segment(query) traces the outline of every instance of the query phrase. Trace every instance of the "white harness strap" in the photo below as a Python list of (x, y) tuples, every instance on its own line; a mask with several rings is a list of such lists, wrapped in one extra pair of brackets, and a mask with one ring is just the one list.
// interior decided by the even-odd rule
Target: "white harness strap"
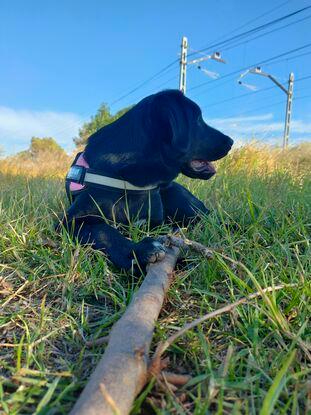
[(135, 186), (128, 182), (123, 180), (113, 178), (88, 172), (86, 172), (84, 179), (85, 184), (86, 183), (91, 183), (120, 189), (125, 190), (136, 190), (141, 191), (152, 190), (157, 188), (157, 186), (151, 186), (139, 187)]

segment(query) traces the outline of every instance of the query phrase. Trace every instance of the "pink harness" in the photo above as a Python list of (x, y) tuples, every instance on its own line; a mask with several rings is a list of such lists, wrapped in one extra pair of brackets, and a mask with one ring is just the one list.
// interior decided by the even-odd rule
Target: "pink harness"
[(108, 187), (113, 188), (120, 189), (124, 191), (147, 191), (157, 189), (158, 186), (152, 185), (141, 187), (136, 186), (131, 183), (124, 180), (106, 176), (100, 172), (96, 170), (91, 169), (88, 163), (84, 157), (84, 153), (78, 153), (66, 176), (66, 189), (67, 195), (70, 201), (72, 200), (72, 196), (74, 196), (79, 192), (85, 189), (86, 185), (92, 185)]
[[(85, 159), (83, 155), (83, 153), (81, 153), (76, 162), (75, 165), (81, 166), (87, 168), (89, 168), (89, 165)], [(78, 191), (84, 189), (85, 185), (73, 182), (70, 182), (70, 186), (69, 187), (70, 191)]]

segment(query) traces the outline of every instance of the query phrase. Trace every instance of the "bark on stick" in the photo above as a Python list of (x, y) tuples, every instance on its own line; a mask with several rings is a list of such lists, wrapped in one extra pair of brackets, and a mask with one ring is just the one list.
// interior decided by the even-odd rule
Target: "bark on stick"
[(172, 280), (173, 272), (179, 252), (177, 247), (169, 247), (163, 261), (151, 265), (141, 286), (123, 316), (113, 327), (109, 337), (109, 342), (102, 357), (70, 414), (75, 415), (123, 415), (129, 413), (135, 398), (147, 381), (149, 358), (149, 351), (156, 321), (161, 310), (166, 293)]

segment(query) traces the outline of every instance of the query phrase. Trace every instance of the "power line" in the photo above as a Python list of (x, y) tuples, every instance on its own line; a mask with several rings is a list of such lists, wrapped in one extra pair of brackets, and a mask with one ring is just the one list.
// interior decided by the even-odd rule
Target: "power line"
[(225, 81), (218, 83), (214, 83), (206, 89), (201, 90), (200, 92), (194, 95), (193, 94), (193, 98), (196, 98), (200, 96), (210, 92), (210, 91), (222, 86), (231, 82), (234, 78), (234, 76), (233, 76), (228, 77)]
[[(301, 22), (307, 20), (311, 18), (311, 15), (309, 15), (303, 18), (282, 26), (265, 33), (259, 35), (255, 37), (245, 41), (231, 45), (221, 50), (224, 51), (229, 50), (233, 48), (253, 41), (257, 39), (277, 31), (281, 30), (290, 26)], [(311, 52), (306, 53), (298, 55), (291, 58), (287, 58), (276, 62), (267, 63), (267, 65), (272, 65), (272, 64), (290, 60), (295, 59), (301, 56), (305, 56), (310, 54)], [(206, 82), (202, 84), (202, 83), (189, 89), (189, 91), (190, 91), (202, 85), (209, 83), (213, 81), (208, 81)], [(223, 83), (217, 85), (213, 88), (209, 88), (208, 90), (213, 89), (223, 84)], [(199, 51), (195, 51), (195, 53), (202, 54), (204, 54)], [(230, 74), (226, 75), (224, 76), (229, 76)], [(198, 96), (202, 94), (199, 94), (195, 96)], [(221, 77), (217, 79), (224, 78), (222, 77)]]
[[(307, 15), (309, 16), (297, 20), (288, 24), (272, 30), (268, 32), (264, 33), (253, 38), (233, 45), (229, 46), (226, 48), (222, 49), (222, 51), (225, 51), (253, 41), (257, 39), (277, 31), (281, 30), (290, 26), (301, 22), (307, 20), (311, 18), (311, 15)], [(298, 55), (294, 57), (281, 60), (274, 62), (269, 63), (266, 65), (272, 65), (272, 64), (290, 60), (295, 59), (301, 56), (309, 55), (311, 52), (306, 53)], [(214, 86), (217, 87), (223, 84), (222, 82), (222, 84)], [(191, 88), (188, 90), (190, 91), (193, 89)], [(199, 94), (195, 96), (198, 96), (202, 94)], [(207, 89), (210, 90), (210, 89), (211, 88)], [(199, 53), (201, 52), (196, 52)]]
[[(129, 96), (147, 84), (155, 79), (159, 78), (163, 75), (168, 73), (178, 61), (180, 59), (176, 59), (170, 63), (163, 68), (152, 76), (141, 83), (131, 90), (121, 96), (110, 103), (111, 106)], [(237, 39), (263, 29), (279, 22), (311, 8), (311, 5), (303, 8), (282, 17), (269, 22), (245, 32), (223, 41), (219, 44), (224, 44), (228, 43), (234, 39)], [(302, 49), (311, 45), (311, 43), (302, 47), (282, 54), (264, 61), (262, 61), (254, 65), (255, 66), (264, 63), (268, 61), (294, 52)], [(217, 80), (221, 79), (226, 78), (248, 68), (242, 68), (242, 69), (232, 72), (217, 79)], [(260, 18), (287, 3), (288, 1), (278, 6), (254, 19), (253, 20)], [(211, 81), (189, 88), (192, 90), (211, 82)], [(68, 123), (68, 128), (62, 129), (57, 132), (58, 134), (67, 130), (65, 129), (71, 128)], [(161, 86), (165, 84), (176, 78), (176, 76), (173, 77), (175, 78), (171, 78), (159, 86)], [(241, 27), (244, 27), (252, 21), (246, 23)], [(74, 121), (70, 126), (77, 125)], [(205, 48), (198, 52), (208, 49)], [(275, 30), (279, 30), (283, 28), (279, 28)], [(290, 24), (298, 23), (296, 22)], [(234, 30), (235, 32), (238, 28)], [(191, 54), (195, 54), (195, 52)]]
[[(255, 112), (255, 111), (271, 107), (279, 104), (283, 104), (284, 106), (284, 99), (279, 101), (278, 101), (271, 103), (271, 104), (253, 108), (250, 110), (245, 111), (237, 113), (233, 115), (231, 115), (227, 118), (234, 117), (240, 115), (244, 115), (250, 113)], [(296, 92), (298, 92), (302, 91), (302, 88), (295, 88)], [(292, 99), (294, 100), (302, 98), (298, 96), (296, 96)], [(310, 89), (311, 85), (310, 87), (304, 88), (303, 87), (303, 91)], [(303, 79), (299, 78), (298, 81)], [(309, 97), (311, 95), (309, 95), (305, 97)], [(263, 99), (259, 100), (262, 101), (263, 101)], [(267, 99), (265, 98), (264, 98), (265, 100)], [(257, 103), (257, 100), (256, 101)]]
[(203, 109), (212, 107), (213, 106), (218, 105), (223, 103), (232, 101), (238, 99), (243, 98), (247, 96), (254, 95), (254, 94), (263, 92), (269, 90), (273, 89), (276, 86), (272, 85), (274, 86), (267, 87), (256, 91), (250, 92), (233, 97), (227, 98), (223, 100), (212, 103), (207, 106), (203, 107)]
[[(111, 106), (125, 98), (133, 93), (137, 90), (139, 89), (146, 84), (157, 78), (161, 77), (162, 73), (164, 75), (165, 72), (170, 72), (168, 71), (177, 61), (178, 63), (178, 59), (176, 59), (167, 65), (155, 74), (140, 84), (132, 90), (113, 101), (110, 105)], [(80, 129), (84, 123), (89, 119), (89, 115), (88, 117), (84, 117), (84, 119), (82, 119), (82, 125), (79, 123), (75, 121), (73, 122), (69, 122), (66, 126), (66, 127), (60, 129), (53, 132), (53, 135), (56, 135), (61, 134), (67, 131), (72, 128), (78, 127), (79, 125)], [(83, 113), (86, 114), (86, 112)]]
[[(233, 40), (236, 40), (246, 36), (251, 35), (251, 34), (269, 27), (280, 22), (293, 16), (303, 12), (311, 8), (311, 5), (310, 5), (283, 16), (256, 27), (245, 32), (241, 33), (223, 41), (216, 43), (210, 45), (206, 47), (199, 50), (198, 52), (202, 52), (225, 44)], [(189, 57), (197, 53), (197, 52), (193, 52), (187, 55)]]
[[(152, 88), (152, 90), (158, 91), (161, 88), (165, 85), (166, 85), (170, 82), (174, 80), (178, 79), (179, 75), (177, 74), (175, 74), (175, 75), (171, 77), (165, 81), (160, 84), (157, 85)], [(140, 101), (145, 95), (137, 97), (137, 100)], [(193, 65), (192, 67), (189, 68), (189, 70), (194, 69)]]
[[(203, 107), (203, 109), (211, 107), (217, 105), (227, 102), (229, 102), (238, 99), (243, 98), (246, 96), (254, 95), (254, 94), (263, 92), (275, 88), (274, 84), (273, 86), (267, 87), (256, 91), (250, 92), (233, 97), (230, 97), (223, 100), (212, 103), (207, 106)], [(295, 82), (298, 82), (306, 80), (310, 78), (311, 78), (311, 75), (309, 75), (304, 77), (296, 79)], [(282, 84), (285, 85), (286, 85), (286, 83)]]
[(160, 76), (160, 75), (166, 71), (179, 61), (179, 59), (175, 59), (175, 60), (163, 68), (155, 74), (141, 83), (131, 90), (113, 101), (113, 102), (110, 103), (110, 107), (111, 106), (122, 100), (135, 92), (139, 89), (144, 86), (148, 83)]
[[(251, 113), (259, 111), (263, 109), (271, 108), (271, 107), (279, 105), (284, 105), (284, 100), (280, 101), (277, 101), (270, 104), (258, 107), (256, 107), (250, 110), (237, 113), (229, 115), (230, 116), (228, 116), (224, 118), (228, 120), (228, 119), (237, 117), (244, 116)], [(293, 98), (294, 101), (302, 99), (311, 98), (311, 94), (308, 95), (296, 97)]]
[(229, 46), (222, 49), (221, 47), (221, 49), (222, 53), (224, 51), (230, 50), (241, 45), (243, 45), (247, 43), (249, 43), (255, 40), (263, 37), (272, 33), (279, 31), (296, 24), (309, 19), (311, 18), (311, 15), (309, 15), (305, 17), (289, 23), (280, 27), (276, 28), (272, 30), (261, 34), (250, 39), (244, 40), (243, 42), (237, 43), (233, 43), (233, 45), (229, 45)]
[[(257, 91), (252, 92), (237, 96), (238, 97), (232, 97), (225, 100), (226, 101), (229, 101), (241, 98), (245, 96), (252, 95), (255, 93), (259, 93), (273, 88), (273, 85), (272, 87), (268, 87)], [(73, 127), (74, 127), (78, 124), (75, 122), (73, 123), (68, 123), (68, 125), (64, 128), (58, 130), (53, 133), (53, 134), (57, 135), (62, 133)], [(298, 78), (295, 82), (303, 81), (308, 79), (311, 78), (311, 75), (308, 75), (302, 78)], [(222, 102), (213, 103), (210, 105), (202, 108), (204, 109), (217, 104), (217, 105), (225, 101), (221, 101)], [(231, 79), (230, 79), (218, 85), (219, 86), (231, 81)], [(172, 79), (176, 79), (175, 75), (174, 78), (170, 78), (167, 82), (171, 81)], [(83, 120), (86, 122), (88, 118)], [(209, 88), (212, 89), (214, 88)]]
[[(241, 25), (219, 37), (214, 40), (214, 42), (215, 42), (225, 37), (230, 35), (254, 22), (259, 20), (263, 17), (274, 12), (276, 10), (282, 7), (292, 1), (293, 0), (287, 0), (279, 5), (270, 9), (263, 13), (255, 17)], [(192, 51), (193, 52), (198, 54), (205, 55), (205, 54), (199, 51), (190, 48)]]
[[(179, 76), (180, 75), (176, 74), (175, 75), (169, 78), (165, 81), (155, 86), (154, 86), (150, 89), (149, 90), (148, 94), (156, 93), (154, 91), (158, 92), (159, 90), (160, 89), (166, 85), (174, 80), (177, 80)], [(134, 104), (133, 101), (129, 101), (129, 102), (125, 104), (125, 107), (133, 105), (138, 102), (146, 96), (146, 94), (142, 95), (140, 95), (136, 98)], [(177, 88), (175, 87), (177, 86), (172, 86), (173, 89)], [(193, 66), (192, 69), (194, 69)], [(167, 72), (166, 74), (168, 74)], [(168, 88), (170, 88), (169, 86)]]
[[(295, 25), (311, 18), (311, 14), (307, 16), (289, 23), (280, 27), (278, 27), (265, 33), (261, 33), (261, 34), (252, 38), (239, 43), (234, 43), (230, 45), (229, 41), (229, 46), (225, 47), (221, 52), (232, 49), (241, 45), (251, 42), (255, 40), (263, 37), (275, 32), (277, 32), (286, 28), (290, 26)], [(206, 55), (198, 51), (193, 52), (205, 56), (205, 58), (200, 58), (199, 61), (203, 59), (207, 59)], [(183, 70), (186, 74), (186, 63), (183, 65), (185, 66)], [(188, 54), (189, 57), (192, 54)], [(185, 92), (184, 88), (182, 92)], [(192, 61), (193, 63), (196, 61)], [(191, 92), (192, 88), (190, 88)]]
[(223, 35), (216, 39), (214, 40), (216, 41), (221, 39), (226, 36), (228, 36), (245, 27), (254, 22), (259, 20), (263, 17), (274, 12), (276, 10), (282, 7), (287, 4), (293, 0), (288, 0), (273, 8), (268, 10), (262, 14), (253, 18), (242, 25)]
[(173, 80), (177, 79), (178, 77), (178, 75), (173, 75), (175, 76), (171, 77), (167, 80), (159, 85), (158, 84), (155, 88), (156, 90), (162, 87), (162, 86), (166, 85)]
[(311, 43), (309, 43), (305, 45), (282, 53), (274, 56), (255, 63), (253, 64), (248, 65), (239, 69), (224, 75), (220, 77), (215, 80), (202, 83), (191, 88), (189, 88), (189, 91), (199, 88), (204, 85), (208, 84), (212, 82), (217, 82), (220, 80), (239, 73), (250, 68), (258, 66), (266, 63), (273, 60), (296, 52), (300, 50), (302, 50), (311, 46)]
[[(229, 77), (223, 82), (217, 83), (213, 85), (207, 89), (202, 90), (201, 92), (193, 96), (195, 97), (195, 98), (207, 93), (230, 82), (235, 78), (235, 75), (233, 75)], [(269, 66), (283, 62), (285, 62), (293, 60), (301, 57), (306, 56), (311, 54), (311, 50), (310, 52), (305, 53), (279, 60), (264, 64), (266, 65), (264, 66)]]
[(295, 98), (295, 100), (306, 99), (307, 98), (311, 98), (311, 97), (310, 93), (309, 95), (301, 96)]
[(284, 100), (280, 101), (279, 101), (271, 103), (271, 104), (258, 107), (252, 109), (247, 111), (237, 113), (233, 115), (231, 115), (225, 118), (232, 118), (240, 116), (243, 116), (247, 114), (252, 113), (256, 111), (261, 111), (259, 110), (269, 108), (271, 107), (282, 104), (284, 105)]
[[(161, 77), (162, 74), (169, 72), (169, 71), (179, 59), (176, 59), (170, 63), (163, 68), (152, 76), (144, 81), (128, 92), (124, 94), (110, 103), (111, 106), (115, 104), (125, 98), (129, 96), (153, 80), (157, 78)], [(291, 16), (301, 12), (311, 7), (309, 6), (292, 13), (291, 14), (278, 19), (276, 19), (280, 21)], [(269, 59), (270, 60), (274, 59), (281, 56), (292, 53), (295, 51), (303, 49), (304, 47), (308, 47), (310, 44), (300, 48), (296, 49)], [(238, 71), (235, 71), (229, 74), (223, 76), (217, 79), (217, 80), (225, 78), (232, 75), (245, 69), (243, 68)], [(57, 132), (58, 134), (65, 131), (72, 126), (77, 125), (76, 123), (70, 123), (72, 124), (65, 129), (62, 129)], [(176, 78), (176, 75), (160, 85), (160, 87), (165, 84)], [(191, 90), (195, 89), (210, 82), (206, 82), (191, 88)], [(254, 65), (254, 66), (258, 65), (267, 61), (263, 61)], [(272, 24), (272, 22), (270, 22), (265, 25)], [(256, 29), (252, 29), (251, 32), (252, 32)], [(221, 42), (223, 43), (227, 41)]]
[(306, 75), (308, 76), (305, 76), (301, 78), (296, 79), (295, 81), (296, 83), (302, 81), (306, 80), (311, 78), (311, 75)]
[(293, 60), (303, 56), (306, 56), (311, 54), (311, 52), (308, 52), (301, 54), (291, 57), (275, 61), (271, 62), (272, 63), (268, 63), (264, 66), (269, 66), (283, 62), (285, 62)]
[[(173, 80), (174, 80), (178, 79), (179, 75), (180, 74), (176, 74), (172, 77), (171, 77), (165, 81), (160, 84), (153, 87), (152, 90), (158, 91), (161, 88), (165, 85), (166, 85)], [(190, 66), (188, 70), (188, 71), (192, 70), (192, 72), (195, 68), (194, 66)], [(145, 95), (138, 97), (137, 100), (142, 100)], [(174, 86), (173, 88), (175, 89), (176, 87)]]

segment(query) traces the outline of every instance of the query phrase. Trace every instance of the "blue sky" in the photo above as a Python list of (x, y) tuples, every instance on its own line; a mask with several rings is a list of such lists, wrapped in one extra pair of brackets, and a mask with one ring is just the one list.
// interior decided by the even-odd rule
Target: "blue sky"
[[(190, 52), (214, 43), (218, 39), (225, 39), (311, 4), (310, 0), (269, 0), (254, 1), (244, 0), (192, 1), (176, 0), (151, 2), (138, 0), (111, 2), (96, 0), (56, 0), (52, 2), (12, 0), (2, 0), (0, 6), (1, 18), (0, 39), (0, 145), (7, 155), (28, 148), (31, 135), (52, 136), (69, 152), (73, 149), (72, 139), (81, 124), (94, 114), (101, 103), (111, 103), (178, 58), (182, 35), (188, 36)], [(238, 75), (214, 81), (193, 65), (188, 68), (187, 95), (202, 107), (205, 119), (212, 125), (233, 136), (238, 142), (254, 138), (268, 142), (280, 142), (282, 135), (286, 95), (277, 87), (264, 90), (273, 85), (268, 79), (250, 74), (244, 81), (257, 87), (258, 91), (254, 93), (237, 83)], [(307, 44), (311, 42), (309, 9), (266, 30), (252, 35), (236, 47), (228, 49), (228, 45), (214, 49), (223, 53), (226, 64), (209, 61), (203, 64), (204, 68), (223, 76), (234, 71)], [(292, 142), (308, 140), (311, 136), (311, 78), (296, 82), (294, 89), (295, 100), (293, 109)], [(290, 71), (294, 72), (296, 80), (311, 75), (311, 46), (279, 59), (279, 63), (263, 65), (263, 69), (274, 75), (282, 82), (286, 82)], [(112, 112), (134, 103), (145, 96), (161, 89), (178, 87), (178, 63), (159, 77), (112, 106)], [(256, 36), (302, 19), (306, 19), (282, 29), (253, 40)], [(248, 24), (245, 23), (265, 13), (265, 15)], [(210, 48), (207, 53), (215, 51)]]

